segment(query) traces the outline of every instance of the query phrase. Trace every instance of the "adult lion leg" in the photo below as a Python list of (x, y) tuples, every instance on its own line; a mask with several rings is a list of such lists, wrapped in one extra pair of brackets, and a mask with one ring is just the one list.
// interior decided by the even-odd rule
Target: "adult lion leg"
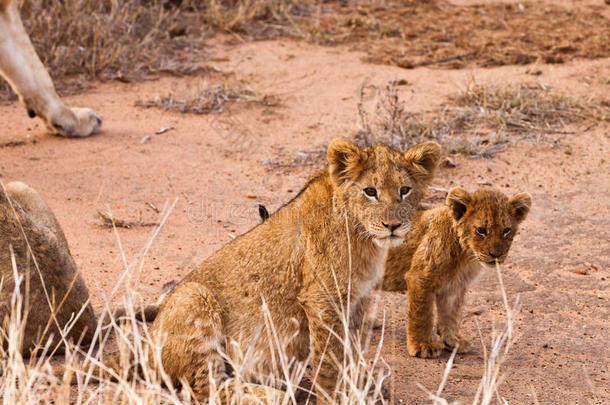
[(23, 26), (19, 13), (17, 0), (0, 0), (0, 72), (19, 96), (31, 117), (38, 116), (44, 121), (50, 132), (58, 135), (70, 137), (86, 137), (100, 130), (102, 121), (100, 116), (93, 110), (86, 108), (70, 108), (63, 104), (56, 92), (50, 77), (37, 55), (28, 35)]
[[(54, 216), (40, 195), (33, 189), (22, 183), (10, 183), (6, 188), (0, 185), (0, 276), (3, 280), (0, 296), (0, 320), (5, 328), (10, 312), (9, 302), (15, 287), (12, 262), (14, 257), (19, 275), (25, 277), (20, 290), (26, 306), (23, 310), (27, 316), (20, 350), (23, 355), (29, 355), (35, 347), (49, 343), (53, 346), (61, 341), (62, 331), (66, 339), (90, 343), (97, 324), (89, 299), (88, 290), (77, 270), (64, 236)], [(69, 331), (65, 329), (67, 324), (73, 325)]]

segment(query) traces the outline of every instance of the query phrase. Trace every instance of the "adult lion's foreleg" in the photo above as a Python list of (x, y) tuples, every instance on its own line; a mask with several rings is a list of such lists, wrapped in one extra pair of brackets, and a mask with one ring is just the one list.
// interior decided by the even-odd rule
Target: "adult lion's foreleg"
[(39, 116), (45, 123), (50, 132), (59, 135), (70, 137), (83, 137), (99, 131), (102, 121), (100, 116), (94, 111), (88, 108), (67, 107), (60, 99), (56, 92), (51, 78), (37, 55), (28, 35), (23, 26), (19, 13), (17, 1), (11, 0), (0, 0), (0, 72), (13, 88), (28, 111), (30, 117)]

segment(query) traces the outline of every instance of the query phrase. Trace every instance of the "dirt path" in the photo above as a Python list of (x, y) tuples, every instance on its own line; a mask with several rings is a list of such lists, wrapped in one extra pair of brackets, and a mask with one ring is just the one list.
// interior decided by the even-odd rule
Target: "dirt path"
[[(129, 262), (146, 244), (154, 228), (119, 229), (120, 245), (111, 229), (100, 227), (97, 210), (110, 209), (117, 218), (154, 223), (160, 217), (150, 205), (160, 208), (179, 199), (147, 255), (141, 273), (140, 293), (152, 301), (164, 282), (182, 277), (219, 247), (258, 223), (257, 204), (265, 203), (272, 211), (291, 198), (320, 165), (276, 168), (273, 163), (287, 162), (320, 150), (335, 136), (354, 136), (358, 124), (357, 105), (359, 87), (365, 78), (379, 86), (396, 77), (409, 83), (400, 90), (409, 110), (424, 111), (437, 106), (445, 97), (465, 87), (470, 80), (501, 85), (537, 81), (580, 96), (608, 97), (610, 85), (599, 80), (610, 75), (610, 60), (580, 61), (562, 65), (540, 65), (541, 76), (526, 75), (527, 66), (460, 70), (402, 69), (363, 63), (360, 56), (341, 47), (327, 48), (287, 41), (259, 42), (229, 47), (217, 41), (210, 47), (220, 69), (234, 72), (257, 91), (279, 95), (282, 106), (236, 105), (227, 114), (196, 116), (135, 107), (134, 102), (173, 92), (177, 95), (192, 93), (205, 78), (163, 78), (155, 82), (98, 84), (90, 93), (67, 98), (70, 103), (92, 107), (104, 115), (103, 133), (88, 139), (70, 140), (47, 136), (38, 121), (28, 119), (21, 105), (0, 106), (4, 126), (0, 133), (0, 181), (22, 180), (39, 190), (57, 215), (92, 294), (95, 307), (99, 310), (124, 268), (120, 246)], [(535, 203), (503, 271), (510, 301), (519, 296), (521, 309), (516, 325), (518, 338), (506, 367), (500, 395), (512, 403), (607, 403), (610, 399), (608, 364), (610, 241), (610, 128), (607, 124), (586, 130), (574, 127), (575, 134), (550, 137), (554, 142), (519, 142), (490, 160), (471, 160), (456, 155), (457, 168), (442, 169), (433, 186), (448, 188), (459, 185), (473, 190), (484, 180), (507, 192), (529, 191)], [(405, 323), (406, 301), (402, 294), (381, 293), (381, 308), (389, 311), (383, 355), (393, 370), (394, 398), (412, 404), (429, 402), (417, 383), (436, 391), (448, 356), (430, 361), (406, 357)], [(495, 273), (484, 274), (469, 294), (463, 326), (465, 335), (478, 340), (477, 324), (488, 346), (492, 328), (503, 325), (503, 306)], [(484, 351), (479, 343), (471, 354), (458, 356), (444, 393), (448, 399), (467, 403), (472, 400), (484, 368)], [(158, 136), (154, 132), (169, 125), (176, 128)], [(443, 195), (430, 191), (430, 201), (439, 202)]]

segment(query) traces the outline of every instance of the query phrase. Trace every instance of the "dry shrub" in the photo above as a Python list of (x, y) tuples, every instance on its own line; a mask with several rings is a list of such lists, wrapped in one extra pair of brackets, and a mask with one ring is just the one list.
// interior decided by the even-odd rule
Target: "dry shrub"
[(270, 39), (282, 36), (298, 36), (299, 30), (296, 25), (294, 18), (311, 15), (312, 2), (291, 0), (227, 0), (223, 1), (211, 0), (206, 0), (201, 7), (203, 11), (205, 22), (215, 29), (225, 32), (244, 34), (247, 39)]
[[(42, 0), (26, 0), (21, 7), (21, 15), (26, 29), (39, 56), (54, 79), (59, 91), (63, 93), (78, 91), (84, 79), (119, 77), (129, 79), (152, 72), (169, 71), (176, 73), (190, 73), (199, 68), (194, 56), (202, 53), (202, 33), (195, 28), (199, 25), (193, 22), (188, 39), (183, 35), (172, 38), (169, 32), (171, 24), (178, 20), (183, 23), (196, 18), (185, 5), (173, 7), (160, 0), (64, 0), (60, 1)], [(4, 82), (2, 92), (6, 98), (9, 86)]]
[(506, 148), (509, 142), (516, 139), (542, 140), (545, 134), (569, 134), (574, 132), (564, 130), (567, 124), (583, 124), (594, 125), (599, 122), (610, 121), (610, 107), (604, 102), (581, 99), (554, 92), (548, 87), (541, 84), (532, 85), (524, 84), (504, 87), (480, 85), (472, 82), (460, 93), (449, 97), (439, 108), (423, 113), (414, 113), (407, 111), (398, 94), (398, 82), (392, 81), (383, 89), (373, 87), (376, 97), (372, 118), (366, 108), (364, 100), (365, 85), (362, 86), (358, 108), (361, 121), (361, 128), (358, 138), (362, 143), (368, 145), (379, 142), (385, 143), (403, 150), (425, 140), (437, 140), (451, 153), (460, 153), (475, 157), (489, 157)]
[(609, 121), (608, 109), (602, 103), (584, 100), (552, 92), (548, 87), (541, 84), (533, 85), (522, 84), (517, 86), (501, 87), (492, 87), (479, 85), (472, 83), (463, 93), (450, 97), (444, 107), (457, 107), (452, 111), (457, 130), (475, 130), (482, 125), (499, 130), (511, 133), (557, 133), (568, 124), (581, 122), (600, 121)]
[(136, 106), (148, 108), (153, 107), (161, 109), (165, 111), (175, 111), (183, 113), (203, 114), (216, 113), (220, 113), (226, 111), (232, 103), (239, 101), (249, 103), (254, 103), (269, 107), (278, 105), (280, 101), (277, 96), (269, 94), (261, 94), (251, 89), (241, 82), (233, 81), (228, 81), (218, 84), (213, 84), (204, 83), (195, 90), (180, 90), (165, 96), (159, 96), (152, 100), (136, 101)]

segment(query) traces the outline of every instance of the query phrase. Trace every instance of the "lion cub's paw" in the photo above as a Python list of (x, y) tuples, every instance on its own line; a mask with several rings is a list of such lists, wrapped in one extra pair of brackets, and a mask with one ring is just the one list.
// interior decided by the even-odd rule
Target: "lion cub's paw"
[(466, 353), (470, 351), (471, 347), (470, 342), (466, 339), (459, 335), (452, 336), (443, 338), (446, 348), (447, 349), (452, 351), (453, 349), (457, 348), (457, 353)]
[(409, 341), (407, 345), (407, 350), (409, 355), (415, 357), (427, 358), (438, 357), (441, 353), (446, 345), (441, 341), (417, 342)]

